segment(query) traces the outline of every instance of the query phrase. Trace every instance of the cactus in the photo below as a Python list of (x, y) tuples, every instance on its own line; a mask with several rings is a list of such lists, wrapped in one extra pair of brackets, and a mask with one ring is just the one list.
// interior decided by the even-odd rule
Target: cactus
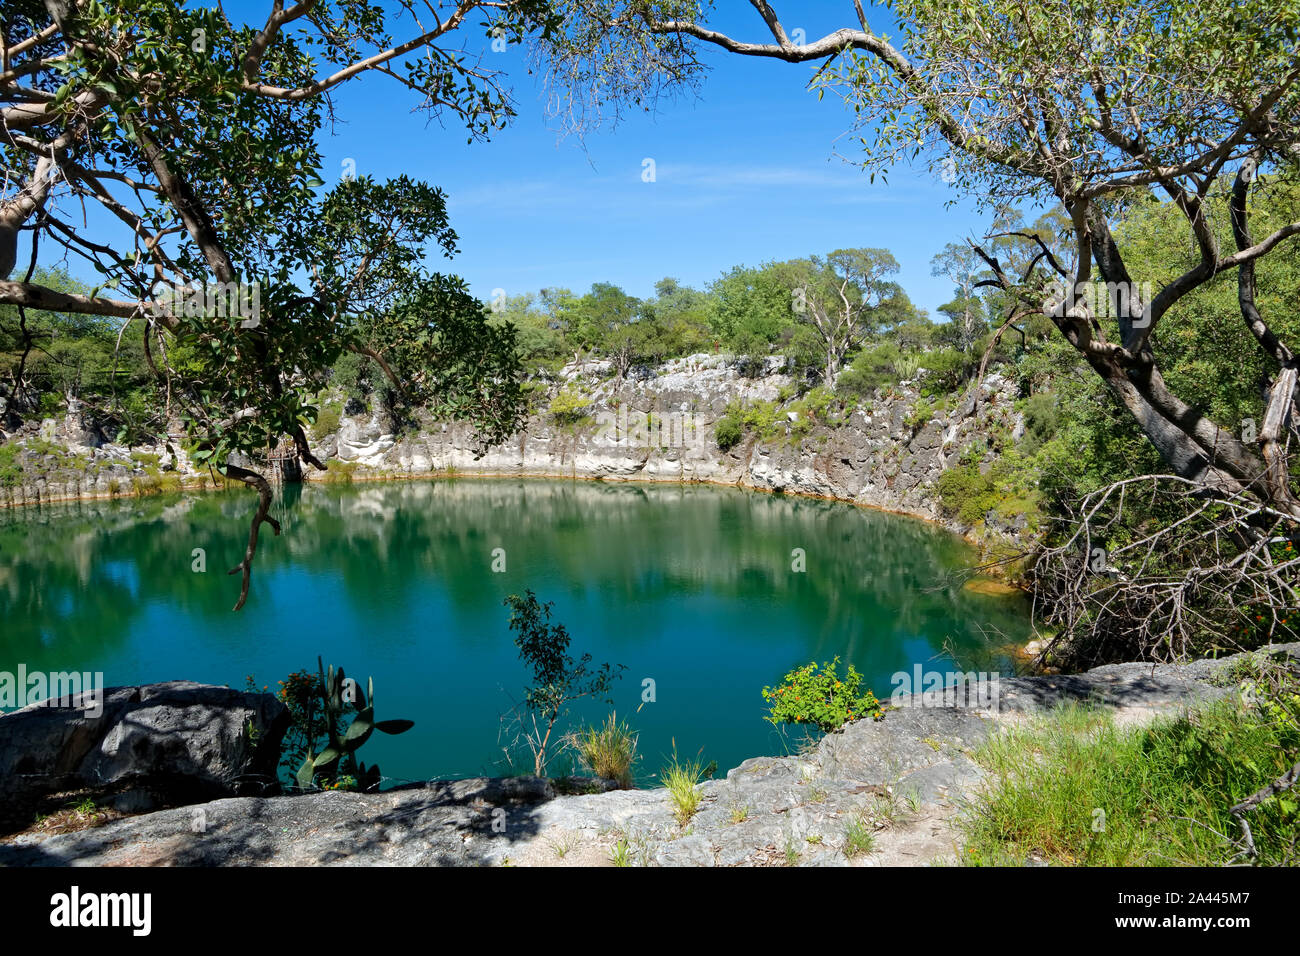
[[(359, 790), (369, 790), (377, 787), (381, 777), (378, 765), (367, 766), (356, 761), (356, 752), (370, 737), (375, 730), (391, 735), (403, 733), (414, 725), (412, 721), (404, 719), (378, 721), (374, 720), (374, 699), (373, 678), (368, 678), (365, 693), (354, 680), (350, 686), (342, 668), (335, 669), (332, 664), (326, 672), (322, 661), (318, 656), (328, 744), (320, 754), (313, 755), (310, 751), (296, 775), (299, 786), (304, 789), (312, 789), (317, 774), (331, 781), (342, 776), (351, 776), (357, 779)], [(339, 732), (345, 710), (350, 704), (356, 711), (345, 732)]]

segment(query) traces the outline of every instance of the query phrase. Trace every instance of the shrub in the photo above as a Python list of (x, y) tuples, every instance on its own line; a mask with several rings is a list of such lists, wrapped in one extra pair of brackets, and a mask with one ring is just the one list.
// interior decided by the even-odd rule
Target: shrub
[(626, 789), (632, 786), (632, 768), (638, 758), (637, 752), (638, 736), (627, 723), (617, 721), (615, 714), (611, 713), (604, 725), (583, 727), (567, 736), (567, 742), (579, 755), (583, 762), (599, 777), (616, 782), (621, 787)]
[(359, 466), (359, 462), (347, 462), (331, 459), (326, 462), (326, 473), (323, 480), (327, 483), (351, 483)]
[(884, 714), (880, 703), (870, 691), (860, 692), (862, 675), (850, 664), (842, 681), (837, 674), (839, 659), (837, 655), (831, 662), (822, 664), (820, 668), (813, 662), (789, 672), (777, 688), (763, 687), (762, 696), (770, 703), (770, 714), (766, 719), (775, 725), (786, 723), (814, 725), (826, 733), (836, 731), (850, 721), (869, 716), (877, 720)]
[(919, 366), (927, 370), (928, 374), (925, 379), (922, 391), (928, 395), (948, 394), (958, 389), (966, 375), (969, 359), (959, 351), (949, 348), (945, 348), (927, 352), (919, 357)]
[(617, 669), (608, 662), (595, 667), (589, 652), (575, 660), (569, 653), (571, 638), (563, 624), (551, 622), (553, 602), (542, 604), (531, 590), (525, 590), (525, 596), (509, 595), (504, 602), (511, 610), (509, 629), (515, 634), (514, 641), (520, 656), (532, 673), (533, 685), (526, 689), (523, 701), (509, 714), (503, 716), (502, 727), (515, 726), (518, 730), (515, 740), (526, 744), (534, 759), (534, 774), (544, 776), (555, 727), (569, 712), (571, 703), (584, 698), (604, 698), (609, 703), (613, 680), (621, 678), (622, 664)]
[(317, 414), (316, 419), (312, 426), (312, 437), (318, 440), (338, 430), (340, 426), (342, 414), (342, 407), (339, 403), (330, 402), (322, 405)]
[[(318, 657), (318, 672), (296, 671), (281, 681), (275, 695), (285, 706), (289, 716), (289, 726), (281, 742), (281, 769), (289, 771), (300, 789), (349, 790), (375, 791), (383, 778), (379, 766), (356, 762), (356, 752), (376, 730), (389, 735), (398, 735), (410, 729), (414, 722), (405, 719), (375, 720), (373, 680), (368, 680), (364, 692), (357, 681), (348, 679), (342, 668), (325, 670)], [(246, 677), (246, 689), (256, 694), (259, 690), (252, 675)], [(349, 709), (355, 714), (345, 731), (342, 720)]]
[(776, 402), (763, 400), (747, 403), (741, 400), (733, 400), (726, 408), (723, 419), (729, 419), (737, 424), (741, 429), (754, 431), (761, 439), (770, 440), (784, 433), (787, 419)]
[(909, 428), (914, 430), (928, 423), (935, 414), (935, 405), (927, 398), (920, 398), (905, 417), (905, 423)]
[(551, 401), (549, 407), (549, 413), (555, 422), (562, 425), (575, 425), (580, 424), (588, 418), (587, 413), (591, 406), (591, 399), (566, 385)]
[(966, 525), (974, 526), (984, 520), (986, 513), (997, 504), (998, 498), (992, 477), (981, 473), (977, 464), (971, 462), (957, 465), (943, 472), (938, 479), (937, 486), (944, 511), (959, 518)]
[(22, 479), (23, 469), (20, 459), (20, 446), (15, 442), (0, 445), (0, 487), (13, 487), (19, 485)]
[(728, 450), (736, 445), (742, 439), (744, 432), (743, 424), (730, 414), (726, 414), (717, 420), (714, 427), (715, 440), (719, 448), (724, 451)]
[(1060, 413), (1054, 396), (1044, 393), (1037, 393), (1032, 395), (1025, 401), (1023, 410), (1026, 429), (1022, 449), (1025, 454), (1033, 454), (1056, 434), (1060, 426)]
[(841, 372), (836, 383), (836, 391), (857, 396), (868, 396), (877, 388), (896, 383), (900, 377), (895, 370), (895, 363), (902, 359), (902, 354), (897, 345), (891, 342), (884, 342), (859, 352), (849, 367)]

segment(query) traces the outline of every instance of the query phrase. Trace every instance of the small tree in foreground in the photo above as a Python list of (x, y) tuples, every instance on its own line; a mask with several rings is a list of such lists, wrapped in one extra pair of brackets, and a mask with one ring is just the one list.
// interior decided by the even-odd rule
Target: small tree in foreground
[(548, 752), (556, 726), (570, 711), (570, 706), (580, 699), (605, 697), (607, 703), (612, 704), (608, 696), (614, 680), (621, 677), (622, 665), (614, 666), (607, 662), (597, 667), (592, 666), (592, 655), (588, 652), (576, 661), (569, 653), (570, 635), (561, 623), (550, 624), (552, 603), (541, 604), (530, 588), (524, 596), (510, 595), (503, 602), (512, 609), (509, 625), (522, 658), (532, 670), (534, 684), (526, 690), (523, 701), (503, 717), (503, 723), (517, 728), (511, 747), (522, 740), (533, 755), (535, 775), (543, 777), (548, 760)]

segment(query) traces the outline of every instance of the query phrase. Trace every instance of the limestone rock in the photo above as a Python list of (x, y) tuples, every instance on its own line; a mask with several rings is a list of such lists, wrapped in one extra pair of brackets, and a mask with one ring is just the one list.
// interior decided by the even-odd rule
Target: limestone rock
[(51, 793), (89, 789), (121, 796), (135, 808), (174, 805), (236, 794), (275, 791), (279, 744), (288, 724), (287, 711), (273, 696), (184, 681), (103, 690), (102, 706), (95, 706), (87, 692), (71, 699), (69, 707), (32, 705), (0, 717), (0, 800), (11, 813)]

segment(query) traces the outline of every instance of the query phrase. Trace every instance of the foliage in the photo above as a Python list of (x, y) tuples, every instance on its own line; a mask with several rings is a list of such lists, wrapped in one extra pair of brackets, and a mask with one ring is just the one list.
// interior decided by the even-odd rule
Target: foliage
[[(962, 859), (973, 864), (1020, 864), (1032, 857), (1066, 865), (1137, 866), (1164, 865), (1215, 866), (1242, 861), (1246, 856), (1232, 808), (1289, 770), (1300, 758), (1300, 696), (1294, 670), (1289, 681), (1262, 694), (1256, 681), (1243, 684), (1243, 700), (1232, 697), (1177, 719), (1162, 719), (1142, 729), (1116, 727), (1110, 715), (1072, 705), (988, 741), (976, 758), (989, 771), (991, 786), (977, 796), (974, 812), (964, 818), (966, 845)], [(1294, 833), (1300, 825), (1300, 799), (1285, 789), (1248, 812), (1260, 865), (1297, 864)]]
[(585, 698), (605, 698), (608, 704), (613, 682), (621, 676), (622, 664), (616, 670), (609, 662), (594, 668), (590, 652), (576, 660), (569, 654), (570, 636), (562, 623), (550, 624), (553, 602), (541, 604), (531, 589), (522, 597), (511, 594), (504, 602), (511, 610), (509, 629), (515, 634), (514, 643), (532, 675), (532, 686), (526, 689), (521, 711), (518, 707), (511, 717), (522, 728), (519, 733), (533, 755), (535, 775), (543, 777), (548, 759), (548, 750), (556, 724), (568, 714), (572, 703)]
[[(326, 186), (319, 137), (341, 86), (384, 74), (421, 95), (433, 117), (453, 117), (478, 139), (504, 126), (513, 112), (497, 73), (477, 69), (454, 54), (475, 31), (514, 43), (551, 30), (559, 21), (543, 0), (516, 0), (504, 5), (465, 0), (435, 24), (420, 25), (403, 9), (339, 0), (302, 4), (245, 25), (221, 9), (160, 0), (56, 4), (17, 0), (6, 6), (4, 47), (15, 52), (0, 76), (0, 108), (12, 135), (0, 147), (6, 190), (0, 213), (0, 363), (28, 408), (50, 408), (51, 396), (83, 395), (125, 441), (159, 433), (160, 418), (138, 415), (164, 391), (184, 423), (195, 458), (256, 489), (262, 501), (251, 530), (268, 520), (263, 475), (231, 463), (239, 455), (253, 460), (285, 441), (316, 465), (303, 429), (317, 414), (310, 402), (345, 351), (376, 361), (390, 384), (384, 396), (397, 412), (420, 407), (474, 425), (486, 445), (510, 435), (523, 414), (513, 327), (493, 324), (461, 280), (430, 268), (428, 252), (456, 253), (442, 192), (403, 175), (385, 182), (349, 173)], [(95, 269), (93, 295), (47, 274), (15, 274), (20, 235)], [(119, 332), (130, 354), (121, 376), (106, 343)], [(90, 324), (68, 339), (57, 334), (73, 313)], [(41, 310), (25, 333), (14, 306)], [(251, 554), (242, 566), (246, 598)], [(22, 358), (39, 356), (31, 372)]]
[(589, 419), (588, 413), (593, 401), (587, 396), (571, 386), (566, 386), (555, 395), (549, 406), (549, 414), (557, 424), (566, 425), (575, 425), (583, 423)]
[(777, 726), (785, 723), (814, 725), (826, 733), (834, 732), (850, 721), (865, 718), (880, 719), (884, 711), (871, 691), (861, 692), (862, 675), (850, 664), (842, 681), (837, 672), (839, 659), (838, 655), (830, 662), (818, 666), (815, 662), (799, 667), (788, 673), (776, 688), (764, 687), (761, 694), (770, 704), (770, 713), (766, 719)]
[[(280, 768), (295, 776), (309, 755), (323, 748), (323, 742), (330, 734), (325, 727), (326, 711), (320, 704), (324, 697), (324, 686), (318, 673), (304, 670), (291, 673), (279, 683), (275, 696), (285, 706), (289, 716), (289, 726), (282, 742)], [(250, 676), (247, 680), (247, 689), (254, 692), (258, 690)], [(340, 728), (336, 725), (332, 732), (337, 733)]]
[(327, 402), (320, 407), (312, 427), (312, 435), (319, 439), (338, 431), (341, 422), (342, 408), (337, 402)]
[[(300, 720), (299, 731), (305, 744), (303, 760), (295, 775), (298, 786), (306, 791), (319, 783), (325, 789), (355, 788), (365, 791), (377, 790), (382, 778), (379, 766), (357, 762), (356, 753), (376, 729), (391, 736), (403, 733), (415, 725), (407, 719), (374, 720), (373, 678), (369, 679), (364, 694), (357, 682), (346, 677), (342, 668), (326, 670), (318, 658), (318, 673), (314, 681), (304, 681), (301, 671), (282, 686), (281, 694), (293, 700), (298, 713), (291, 710), (291, 715)], [(354, 714), (346, 729), (342, 729), (343, 716), (350, 707)], [(326, 745), (317, 753), (317, 743), (322, 737)]]
[(715, 440), (719, 448), (724, 451), (728, 450), (740, 442), (744, 434), (744, 424), (738, 416), (726, 413), (716, 421), (714, 427)]
[(8, 488), (18, 486), (21, 482), (24, 469), (20, 461), (21, 446), (14, 442), (0, 444), (0, 487)]
[(1036, 460), (1022, 456), (1017, 450), (1007, 450), (981, 471), (981, 456), (972, 445), (963, 459), (940, 474), (936, 486), (944, 512), (959, 519), (962, 524), (973, 527), (985, 522), (988, 512), (994, 511), (1005, 516), (1024, 514), (1034, 516), (1039, 509), (1039, 495), (1037, 490), (1038, 464)]

